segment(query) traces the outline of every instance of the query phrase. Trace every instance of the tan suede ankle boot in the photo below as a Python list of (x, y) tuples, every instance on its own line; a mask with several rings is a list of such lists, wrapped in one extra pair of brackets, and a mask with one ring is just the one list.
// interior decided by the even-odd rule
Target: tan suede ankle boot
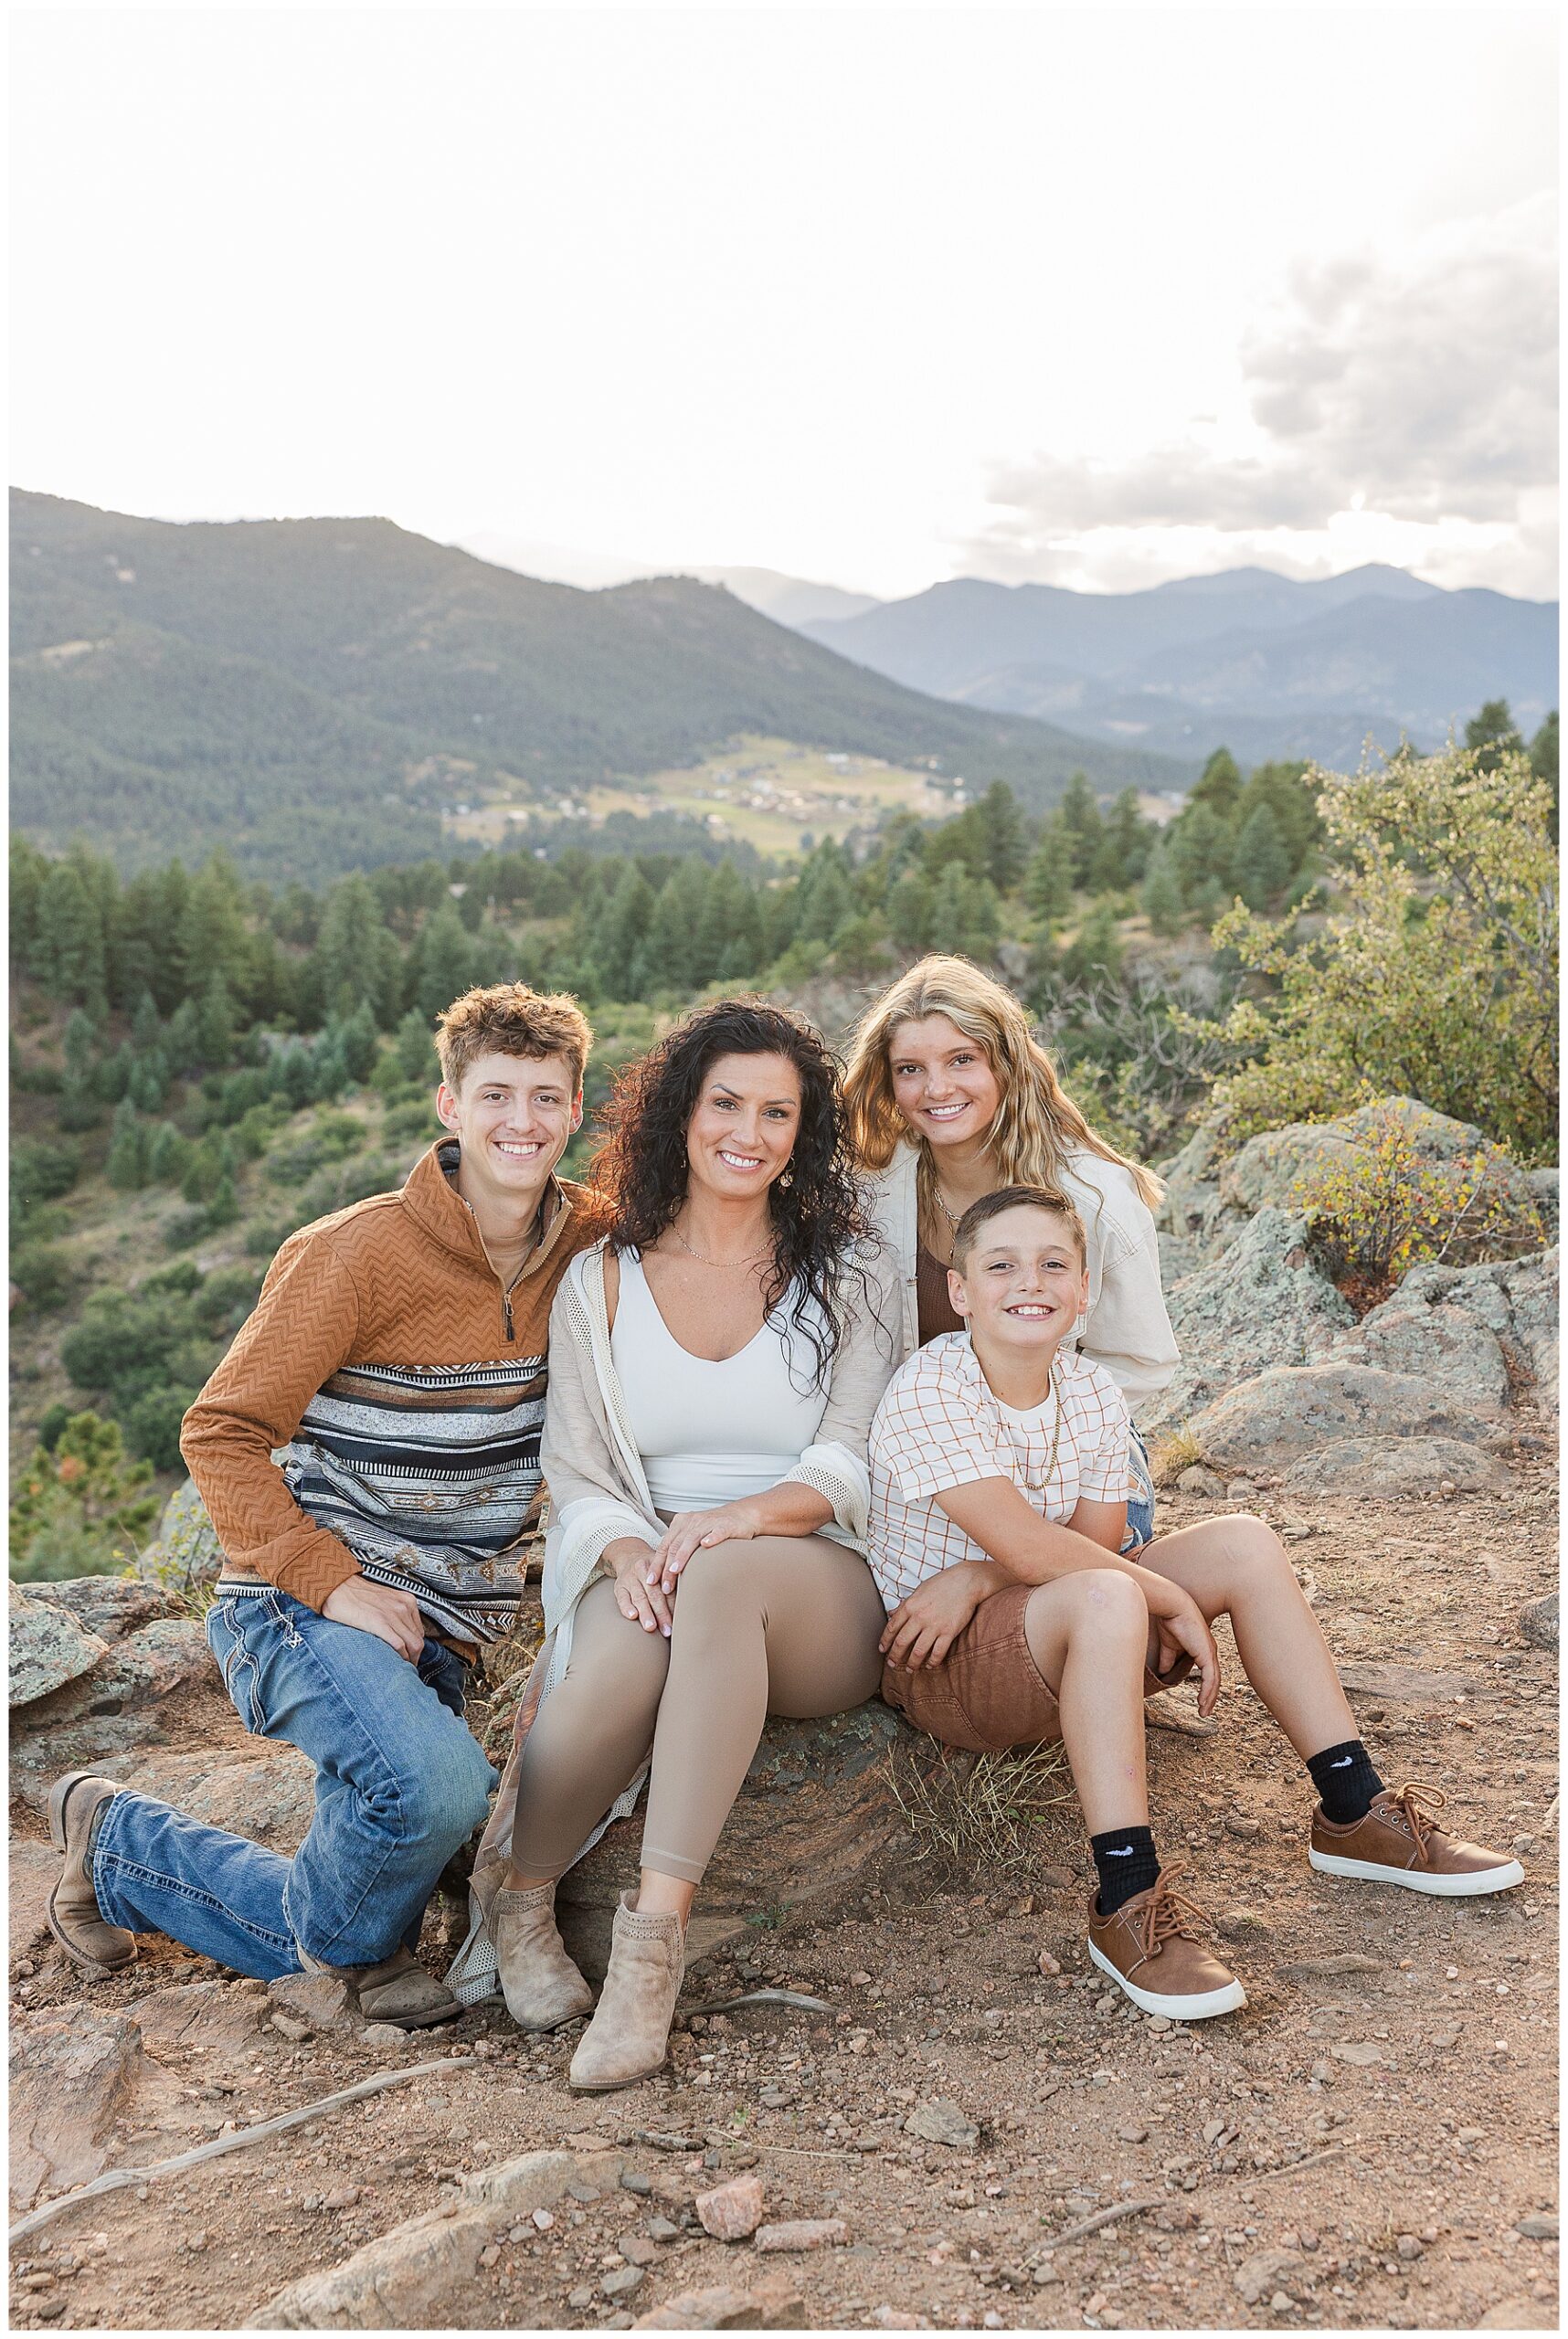
[(636, 2083), (662, 2069), (667, 2059), (669, 2031), (683, 1974), (683, 1928), (676, 1915), (638, 1912), (630, 1893), (624, 1894), (614, 1919), (611, 1956), (597, 2010), (572, 2059), (567, 2083), (576, 2091), (604, 2091)]
[(550, 2031), (592, 2010), (594, 2000), (589, 1985), (564, 1948), (555, 1920), (556, 1884), (548, 1882), (524, 1889), (502, 1889), (492, 1903), (488, 1928), (496, 1954), (499, 1977), (510, 2016), (520, 2028), (534, 2031)]

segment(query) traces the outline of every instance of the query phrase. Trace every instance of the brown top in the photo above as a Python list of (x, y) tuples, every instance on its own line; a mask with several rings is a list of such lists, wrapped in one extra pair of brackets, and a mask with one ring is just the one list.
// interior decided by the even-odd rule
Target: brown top
[(949, 1295), (947, 1266), (922, 1244), (916, 1250), (917, 1337), (922, 1347), (938, 1336), (964, 1329), (964, 1320), (953, 1308)]
[(544, 1236), (508, 1290), (490, 1265), (473, 1214), (456, 1190), (457, 1144), (445, 1139), (422, 1155), (401, 1191), (370, 1198), (297, 1231), (277, 1253), (254, 1310), (185, 1419), (180, 1445), (225, 1552), (228, 1573), (272, 1583), (318, 1611), (336, 1586), (359, 1573), (413, 1593), (433, 1629), (471, 1645), (508, 1628), (521, 1593), (514, 1551), (538, 1490), (548, 1318), (556, 1288), (569, 1260), (601, 1231), (592, 1191), (553, 1180), (546, 1194)]

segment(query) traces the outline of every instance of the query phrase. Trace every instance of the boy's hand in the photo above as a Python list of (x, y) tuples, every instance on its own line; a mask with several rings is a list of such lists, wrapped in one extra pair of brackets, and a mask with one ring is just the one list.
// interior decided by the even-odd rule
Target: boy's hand
[(414, 1596), (355, 1575), (333, 1589), (321, 1611), (328, 1620), (379, 1636), (407, 1660), (418, 1663), (427, 1635), (423, 1618)]
[(990, 1590), (985, 1571), (969, 1562), (959, 1562), (942, 1569), (917, 1586), (889, 1616), (879, 1646), (888, 1665), (906, 1669), (939, 1665)]
[(1150, 1617), (1156, 1642), (1154, 1671), (1165, 1675), (1183, 1652), (1193, 1658), (1198, 1681), (1198, 1710), (1202, 1717), (1211, 1716), (1216, 1706), (1221, 1682), (1220, 1667), (1216, 1646), (1211, 1631), (1195, 1602), (1183, 1593), (1181, 1605), (1172, 1607), (1169, 1613)]

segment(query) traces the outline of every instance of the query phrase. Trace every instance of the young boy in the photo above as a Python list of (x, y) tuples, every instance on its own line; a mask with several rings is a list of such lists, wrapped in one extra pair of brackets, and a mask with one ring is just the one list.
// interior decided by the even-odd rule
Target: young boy
[(1042, 1189), (1014, 1185), (976, 1201), (956, 1230), (948, 1292), (967, 1328), (919, 1349), (890, 1383), (871, 1431), (870, 1557), (888, 1613), (883, 1696), (918, 1727), (948, 1744), (982, 1752), (1063, 1740), (1088, 1826), (1099, 1884), (1087, 1910), (1089, 1956), (1143, 2011), (1187, 2021), (1239, 2009), (1245, 1993), (1197, 1932), (1198, 1912), (1158, 1860), (1148, 1819), (1142, 1698), (1196, 1669), (1201, 1713), (1213, 1712), (1221, 1683), (1211, 1622), (1228, 1613), (1248, 1679), (1308, 1769), (1318, 1797), (1308, 1857), (1314, 1868), (1447, 1896), (1496, 1892), (1523, 1881), (1518, 1862), (1446, 1835), (1419, 1788), (1385, 1789), (1359, 1736), (1329, 1651), (1277, 1537), (1256, 1518), (1231, 1517), (1184, 1529), (1120, 1559), (1128, 1491), (1128, 1411), (1113, 1379), (1072, 1346), (1087, 1293), (1083, 1225), (1069, 1201)]
[(52, 1932), (79, 1965), (104, 1974), (132, 1961), (136, 1932), (160, 1931), (253, 1977), (328, 1968), (351, 1982), (364, 2016), (414, 2027), (452, 2018), (461, 2008), (415, 1957), (423, 1910), (447, 1861), (483, 1819), (495, 1774), (462, 1720), (464, 1679), (481, 1646), (511, 1628), (522, 1593), (514, 1548), (538, 1490), (548, 1313), (561, 1274), (596, 1231), (582, 1192), (555, 1177), (556, 1166), (582, 1117), (582, 1079), (591, 1032), (576, 1001), (516, 984), (471, 990), (440, 1018), (438, 1116), (448, 1134), (421, 1158), (400, 1191), (374, 1197), (302, 1229), (281, 1246), (252, 1314), (185, 1420), (181, 1446), (226, 1554), (207, 1632), (227, 1688), (248, 1729), (297, 1744), (316, 1765), (315, 1816), (292, 1861), (87, 1772), (62, 1777), (50, 1794), (51, 1831), (66, 1859), (48, 1912)]

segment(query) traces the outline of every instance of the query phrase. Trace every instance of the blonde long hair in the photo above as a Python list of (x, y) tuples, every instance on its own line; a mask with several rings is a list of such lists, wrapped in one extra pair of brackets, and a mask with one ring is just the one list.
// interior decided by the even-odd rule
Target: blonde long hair
[[(942, 1014), (983, 1052), (998, 1082), (1001, 1101), (988, 1138), (998, 1185), (1026, 1184), (1060, 1190), (1067, 1152), (1079, 1149), (1127, 1170), (1145, 1204), (1155, 1210), (1164, 1191), (1157, 1177), (1097, 1136), (1058, 1081), (1051, 1058), (1033, 1035), (1021, 1003), (1003, 986), (961, 956), (933, 955), (921, 959), (866, 1011), (854, 1032), (843, 1084), (850, 1147), (862, 1167), (874, 1171), (885, 1169), (910, 1133), (894, 1098), (890, 1055), (895, 1030), (903, 1023)], [(929, 1145), (918, 1138), (920, 1193), (928, 1207), (932, 1200), (934, 1170)]]

